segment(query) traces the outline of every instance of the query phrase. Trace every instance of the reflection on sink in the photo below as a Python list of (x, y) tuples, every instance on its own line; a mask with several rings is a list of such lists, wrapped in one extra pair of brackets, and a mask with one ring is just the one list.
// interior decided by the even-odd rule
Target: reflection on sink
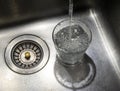
[[(99, 0), (95, 0), (95, 3), (93, 0), (89, 0), (92, 2), (88, 2), (88, 0), (83, 0), (81, 4), (79, 6), (79, 2), (75, 7), (76, 13), (75, 17), (80, 19), (82, 21), (91, 29), (92, 33), (92, 39), (91, 44), (86, 53), (90, 58), (94, 61), (96, 69), (96, 75), (94, 79), (91, 84), (86, 87), (82, 89), (78, 89), (74, 90), (73, 89), (69, 89), (63, 86), (56, 80), (54, 72), (54, 69), (56, 57), (56, 52), (53, 41), (52, 37), (52, 33), (54, 28), (60, 21), (65, 19), (67, 18), (66, 13), (66, 7), (64, 7), (63, 0), (59, 1), (61, 2), (59, 5), (59, 2), (55, 0), (51, 3), (51, 6), (54, 5), (51, 9), (50, 7), (51, 13), (49, 12), (47, 17), (47, 13), (41, 14), (42, 10), (46, 10), (49, 8), (42, 8), (45, 6), (41, 6), (42, 7), (40, 11), (41, 12), (38, 12), (40, 7), (39, 4), (41, 2), (36, 0), (35, 1), (39, 2), (38, 4), (34, 3), (33, 7), (35, 7), (30, 11), (29, 12), (30, 8), (26, 1), (25, 3), (23, 0), (17, 0), (15, 4), (14, 2), (13, 4), (14, 0), (10, 3), (11, 0), (7, 0), (7, 2), (6, 3), (10, 5), (10, 11), (7, 7), (2, 10), (2, 14), (0, 14), (0, 27), (1, 25), (0, 32), (0, 59), (1, 57), (0, 66), (0, 91), (33, 91), (87, 91), (119, 91), (120, 89), (120, 56), (119, 37), (119, 31), (116, 30), (119, 29), (119, 20), (116, 26), (115, 21), (115, 17), (111, 14), (114, 10), (110, 11), (110, 7), (106, 8), (107, 7), (106, 5), (107, 1), (103, 2)], [(9, 69), (5, 62), (4, 53), (7, 46), (11, 40), (18, 36), (25, 34), (30, 34), (38, 36), (46, 42), (50, 50), (50, 56), (48, 62), (44, 68), (36, 73), (28, 75), (24, 75), (18, 74), (13, 71)], [(104, 10), (100, 10), (103, 12), (99, 12), (93, 8), (100, 7), (100, 5), (104, 8)], [(19, 5), (15, 7), (18, 11), (11, 12), (15, 9), (11, 7), (11, 6), (15, 5), (17, 4)], [(24, 6), (27, 12), (24, 11), (23, 8), (20, 8), (23, 3), (27, 5), (28, 6)], [(24, 22), (30, 19), (32, 19), (35, 21)], [(30, 0), (30, 7), (34, 1)], [(114, 1), (113, 1), (111, 0), (109, 4), (110, 6)], [(7, 14), (11, 16), (11, 20), (10, 17), (6, 18)], [(106, 12), (109, 12), (110, 16), (109, 15), (108, 17)], [(118, 17), (118, 13), (114, 13), (116, 17), (117, 15)], [(16, 26), (16, 21), (20, 23)], [(54, 9), (56, 8), (54, 7), (60, 7), (61, 5), (61, 9), (59, 8)], [(13, 23), (12, 27), (11, 25), (7, 26), (9, 24)], [(2, 4), (6, 2), (0, 1)], [(79, 8), (81, 11), (83, 12), (79, 12)], [(36, 10), (35, 13), (32, 11)], [(89, 7), (92, 7), (90, 10)], [(49, 2), (52, 0), (48, 0)], [(1, 5), (0, 7), (4, 7)], [(32, 14), (29, 16), (27, 15)], [(77, 3), (77, 1), (74, 2)], [(116, 2), (117, 3), (113, 3), (114, 4), (118, 3)], [(118, 12), (117, 9), (116, 12)]]

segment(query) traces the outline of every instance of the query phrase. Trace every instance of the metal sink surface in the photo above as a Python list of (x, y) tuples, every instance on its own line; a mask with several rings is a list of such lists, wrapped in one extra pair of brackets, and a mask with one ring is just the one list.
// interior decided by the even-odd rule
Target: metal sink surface
[[(74, 0), (74, 18), (78, 19), (87, 25), (87, 27), (91, 30), (92, 34), (92, 40), (90, 45), (86, 52), (87, 55), (91, 58), (95, 65), (95, 69), (96, 71), (95, 76), (92, 82), (87, 86), (80, 89), (72, 89), (65, 87), (58, 82), (55, 76), (56, 69), (56, 50), (53, 42), (52, 35), (53, 31), (55, 27), (59, 22), (63, 20), (68, 19), (68, 0), (29, 0), (29, 2), (24, 0), (0, 0), (0, 91), (120, 91), (120, 34), (120, 17), (119, 19), (120, 13), (119, 14), (120, 6), (120, 0)], [(18, 71), (14, 65), (12, 70), (8, 65), (10, 63), (9, 61), (7, 65), (6, 59), (10, 60), (9, 59), (11, 55), (9, 55), (10, 51), (17, 41), (26, 39), (30, 39), (35, 41), (39, 43), (44, 50), (42, 52), (44, 53), (43, 57), (45, 61), (42, 61), (36, 69), (27, 71), (23, 69), (19, 73), (15, 72)], [(23, 74), (27, 72), (30, 74)], [(25, 37), (19, 37), (23, 35)]]
[[(93, 61), (95, 63), (96, 69), (96, 74), (94, 79), (91, 84), (90, 84), (84, 88), (80, 89), (70, 89), (63, 86), (56, 80), (54, 73), (55, 69), (54, 69), (56, 58), (56, 52), (52, 37), (53, 30), (56, 25), (56, 24), (65, 19), (69, 17), (65, 16), (58, 16), (46, 19), (39, 20), (32, 22), (20, 25), (14, 26), (7, 28), (1, 28), (0, 31), (0, 91), (119, 91), (120, 89), (120, 64), (119, 59), (120, 61), (120, 56), (119, 44), (114, 34), (109, 26), (101, 14), (101, 13), (93, 9), (88, 9), (90, 10), (81, 13), (77, 13), (74, 17), (81, 20), (83, 22), (89, 27), (92, 33), (92, 41), (86, 53)], [(5, 58), (5, 50), (10, 41), (16, 37), (21, 35), (25, 35), (26, 34), (34, 35), (39, 37), (45, 41), (49, 48), (50, 54), (49, 59), (47, 63), (44, 68), (43, 68), (39, 71), (33, 74), (25, 75), (19, 74), (13, 71), (6, 65)]]

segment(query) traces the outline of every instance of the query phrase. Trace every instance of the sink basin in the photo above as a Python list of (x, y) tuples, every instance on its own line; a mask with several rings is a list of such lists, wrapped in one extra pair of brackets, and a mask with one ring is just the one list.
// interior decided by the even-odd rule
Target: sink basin
[[(118, 31), (119, 29), (119, 22), (118, 18), (120, 17), (116, 17), (114, 16), (119, 16), (118, 13), (117, 9), (114, 12), (114, 8), (118, 8), (119, 7), (114, 7), (117, 3), (118, 2), (110, 1), (109, 2), (108, 6), (113, 5), (113, 7), (108, 7), (106, 6), (108, 1), (102, 2), (98, 0), (88, 2), (87, 0), (83, 1), (80, 5), (76, 0), (75, 2), (76, 4), (75, 9), (75, 13), (74, 17), (79, 19), (83, 22), (88, 26), (92, 33), (92, 40), (90, 46), (86, 52), (86, 53), (93, 61), (95, 65), (96, 69), (96, 74), (94, 79), (91, 84), (90, 84), (84, 88), (80, 89), (70, 89), (63, 86), (57, 81), (54, 74), (55, 70), (56, 52), (53, 41), (52, 36), (53, 30), (56, 25), (57, 24), (68, 17), (66, 13), (67, 7), (63, 6), (66, 5), (64, 1), (55, 0), (49, 4), (51, 5), (50, 10), (47, 8), (43, 8), (45, 4), (45, 2), (44, 1), (42, 6), (38, 6), (42, 4), (42, 1), (36, 0), (35, 1), (31, 0), (29, 2), (31, 3), (24, 2), (24, 0), (17, 0), (16, 2), (12, 0), (7, 0), (7, 3), (2, 0), (0, 2), (8, 4), (9, 10), (8, 8), (3, 6), (4, 8), (0, 13), (0, 59), (1, 57), (0, 64), (0, 91), (119, 91), (120, 89), (120, 61), (119, 63), (120, 57), (119, 36), (120, 32)], [(9, 67), (6, 62), (6, 56), (5, 52), (7, 47), (13, 39), (14, 39), (19, 36), (26, 35), (24, 34), (30, 35), (37, 36), (45, 42), (49, 49), (50, 54), (49, 57), (48, 61), (44, 66), (44, 67), (35, 73), (24, 75), (26, 74), (21, 74), (13, 71)], [(28, 6), (24, 6), (24, 8), (20, 8), (23, 3)], [(30, 10), (31, 5), (34, 7)], [(46, 12), (43, 10), (47, 10)], [(116, 24), (116, 20), (117, 18), (117, 22)], [(50, 0), (48, 0), (49, 3)], [(2, 7), (1, 4), (0, 7)], [(97, 9), (99, 8), (100, 10)]]

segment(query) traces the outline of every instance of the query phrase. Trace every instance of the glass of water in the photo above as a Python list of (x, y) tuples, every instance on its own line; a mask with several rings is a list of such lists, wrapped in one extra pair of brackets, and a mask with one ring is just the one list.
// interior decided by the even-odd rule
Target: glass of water
[(77, 19), (71, 19), (73, 20), (67, 19), (65, 20), (64, 20), (57, 24), (54, 29), (53, 34), (53, 39), (55, 47), (57, 51), (57, 56), (62, 63), (70, 65), (73, 65), (77, 63), (81, 63), (84, 56), (85, 52), (87, 49), (91, 41), (91, 39), (92, 35), (90, 30), (89, 29), (86, 24), (81, 21)]

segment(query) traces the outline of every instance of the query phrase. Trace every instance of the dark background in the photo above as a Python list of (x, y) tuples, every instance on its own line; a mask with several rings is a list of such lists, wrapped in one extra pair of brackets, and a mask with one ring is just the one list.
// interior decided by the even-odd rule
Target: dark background
[[(23, 24), (32, 21), (36, 20), (41, 19), (52, 17), (60, 15), (67, 15), (68, 13), (69, 0), (0, 0), (0, 28), (17, 24)], [(110, 24), (114, 30), (119, 31), (120, 31), (120, 12), (120, 0), (73, 0), (74, 4), (74, 13), (79, 12), (81, 12), (87, 10), (91, 8), (94, 8), (100, 10), (105, 17), (105, 18)]]

